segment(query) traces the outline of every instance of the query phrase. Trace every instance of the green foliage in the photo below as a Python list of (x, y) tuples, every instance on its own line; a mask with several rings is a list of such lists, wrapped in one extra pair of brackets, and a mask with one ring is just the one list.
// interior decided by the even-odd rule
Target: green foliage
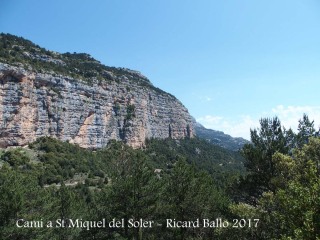
[(135, 105), (131, 104), (130, 103), (127, 107), (127, 112), (126, 119), (129, 120), (130, 120), (135, 117)]
[[(261, 218), (261, 214), (262, 214), (261, 210), (253, 206), (243, 203), (233, 203), (229, 205), (229, 214), (232, 216), (229, 219), (229, 224), (236, 227), (218, 229), (217, 233), (218, 239), (235, 239), (235, 236), (237, 236), (237, 239), (271, 239), (264, 235), (263, 227), (261, 227), (264, 223)], [(244, 227), (240, 227), (242, 223)]]
[[(240, 191), (247, 194), (246, 202), (253, 204), (253, 206), (249, 206), (246, 211), (240, 212), (230, 210), (240, 217), (244, 217), (255, 212), (255, 217), (259, 218), (261, 223), (259, 227), (253, 231), (243, 231), (239, 234), (246, 239), (320, 239), (320, 194), (320, 160), (320, 138), (315, 138), (319, 133), (313, 128), (313, 124), (305, 114), (299, 122), (298, 133), (296, 134), (290, 129), (287, 131), (280, 129), (280, 121), (271, 121), (266, 119), (261, 122), (261, 128), (258, 135), (257, 130), (251, 131), (253, 144), (244, 147), (244, 156), (246, 157), (249, 173), (243, 180), (240, 185)], [(253, 201), (248, 200), (253, 197)]]
[(2, 168), (1, 180), (0, 178), (1, 183), (0, 192), (1, 196), (0, 213), (1, 218), (0, 221), (0, 226), (7, 224), (12, 219), (16, 218), (18, 214), (22, 210), (23, 200), (24, 202), (22, 191), (23, 191), (22, 186), (23, 178), (16, 173), (11, 173), (10, 169)]
[(276, 153), (288, 154), (292, 154), (295, 148), (301, 148), (306, 143), (310, 137), (318, 135), (313, 126), (313, 122), (310, 121), (306, 115), (304, 115), (302, 120), (299, 121), (298, 133), (296, 135), (291, 129), (287, 130), (281, 126), (280, 120), (276, 117), (272, 119), (260, 119), (260, 128), (258, 129), (251, 130), (251, 144), (246, 144), (242, 150), (242, 154), (246, 160), (244, 162), (249, 174), (241, 182), (239, 190), (242, 191), (243, 196), (247, 194), (246, 199), (254, 197), (251, 202), (254, 202), (264, 191), (275, 191), (276, 187), (271, 180), (278, 175), (275, 169), (275, 163), (272, 156)]
[[(219, 239), (234, 239), (234, 235), (239, 239), (320, 239), (320, 214), (319, 210), (320, 196), (320, 180), (318, 163), (319, 155), (320, 139), (316, 139), (310, 138), (309, 144), (306, 145), (301, 149), (295, 152), (292, 156), (276, 153), (273, 158), (275, 169), (278, 175), (271, 179), (275, 187), (274, 191), (265, 191), (258, 200), (256, 206), (249, 205), (241, 202), (237, 204), (231, 204), (229, 211), (233, 215), (232, 219), (259, 219), (257, 227), (245, 228), (220, 229), (218, 233)], [(310, 156), (310, 152), (317, 153)]]
[[(156, 206), (158, 186), (160, 186), (153, 171), (149, 168), (146, 162), (146, 157), (141, 151), (134, 154), (121, 154), (121, 157), (114, 163), (116, 171), (114, 172), (113, 181), (110, 190), (109, 200), (111, 204), (110, 208), (112, 215), (125, 219), (125, 223), (129, 218), (138, 220), (141, 218), (146, 220), (150, 220), (154, 219), (154, 213)], [(124, 235), (129, 238), (133, 237), (138, 240), (140, 234), (142, 234), (143, 229), (128, 229), (127, 226), (122, 230)]]
[(169, 139), (163, 140), (151, 139), (146, 141), (146, 151), (155, 167), (155, 168), (170, 169), (178, 159), (184, 158), (189, 164), (193, 164), (196, 169), (207, 171), (212, 176), (218, 186), (226, 188), (235, 176), (244, 174), (243, 159), (240, 154), (212, 144), (204, 140), (196, 138), (192, 138), (190, 139), (185, 139), (177, 140)]
[[(311, 130), (312, 122), (303, 119), (298, 133), (281, 128), (280, 122), (277, 118), (261, 120), (261, 129), (252, 131), (253, 144), (244, 148), (248, 173), (238, 169), (242, 167), (242, 159), (237, 153), (218, 147), (200, 139), (168, 140), (148, 140), (145, 149), (133, 149), (119, 142), (111, 141), (106, 148), (94, 151), (51, 138), (41, 138), (29, 145), (36, 159), (32, 159), (29, 149), (11, 149), (3, 151), (0, 159), (9, 164), (3, 164), (0, 170), (0, 239), (164, 239), (236, 239), (271, 239), (319, 239), (320, 235), (320, 139), (315, 137), (316, 131)], [(45, 222), (63, 219), (66, 223), (70, 219), (99, 220), (105, 218), (107, 222), (115, 220), (155, 220), (154, 228), (130, 228), (126, 225), (122, 228), (93, 228), (88, 230), (84, 228), (17, 228), (15, 224), (17, 219), (41, 219)], [(251, 221), (251, 227), (237, 228), (166, 228), (166, 218), (182, 222), (206, 219), (222, 218), (232, 224), (234, 219)], [(239, 176), (243, 179), (239, 185), (231, 185)], [(236, 196), (240, 190), (240, 197), (231, 199), (229, 195)], [(263, 175), (263, 181), (257, 181), (259, 174)], [(256, 227), (255, 220), (260, 219)], [(299, 144), (301, 138), (304, 144)], [(246, 194), (247, 198), (241, 197)]]
[(0, 159), (6, 162), (11, 165), (11, 166), (16, 167), (20, 165), (24, 165), (30, 161), (30, 160), (23, 151), (23, 150), (19, 148), (17, 149), (11, 149), (7, 151), (2, 155), (1, 155)]
[(38, 151), (39, 151), (39, 159), (43, 164), (43, 173), (40, 177), (41, 183), (46, 184), (58, 183), (62, 181), (73, 177), (75, 173), (84, 173), (88, 172), (90, 168), (94, 170), (98, 170), (93, 163), (92, 159), (96, 157), (92, 152), (81, 148), (78, 146), (67, 143), (64, 143), (53, 138), (39, 138), (38, 140), (30, 145), (30, 147)]
[(269, 192), (264, 194), (260, 200), (260, 207), (268, 212), (269, 225), (272, 226), (273, 232), (275, 233), (273, 237), (284, 239), (320, 239), (320, 171), (319, 167), (320, 151), (320, 138), (310, 138), (309, 143), (305, 145), (300, 149), (294, 152), (292, 157), (277, 153), (273, 159), (278, 175), (272, 180), (277, 187), (275, 193)]
[(0, 171), (0, 239), (34, 239), (33, 229), (18, 229), (15, 224), (17, 219), (34, 218), (42, 219), (37, 213), (42, 206), (40, 205), (38, 200), (44, 196), (39, 194), (40, 188), (37, 184), (37, 180), (36, 173), (32, 174), (18, 169), (14, 169), (3, 166)]
[(305, 114), (304, 114), (302, 119), (299, 120), (298, 129), (298, 133), (296, 136), (296, 146), (299, 148), (303, 147), (303, 145), (308, 143), (308, 139), (313, 136), (319, 136), (319, 130), (317, 133), (314, 127), (314, 121), (310, 121), (308, 116)]
[(121, 105), (117, 102), (116, 102), (114, 106), (114, 111), (116, 116), (117, 116), (120, 110)]
[(242, 154), (246, 160), (245, 165), (249, 172), (250, 177), (254, 179), (257, 191), (261, 190), (263, 191), (266, 189), (271, 190), (271, 187), (269, 183), (272, 176), (274, 176), (274, 165), (272, 161), (272, 157), (275, 152), (288, 153), (288, 149), (286, 143), (286, 139), (285, 132), (282, 128), (279, 118), (267, 119), (260, 119), (260, 129), (251, 130), (251, 138), (252, 144), (247, 144), (243, 147)]
[[(228, 203), (227, 197), (220, 191), (216, 187), (211, 177), (207, 173), (196, 171), (194, 166), (187, 164), (182, 158), (175, 163), (171, 173), (165, 178), (164, 193), (160, 195), (162, 196), (161, 208), (165, 219), (174, 219), (178, 221), (189, 221), (198, 219), (213, 218), (216, 216), (222, 217), (223, 209), (227, 207)], [(188, 237), (194, 239), (198, 236), (202, 236), (206, 239), (213, 238), (214, 234), (213, 230), (204, 228), (194, 229), (181, 228), (179, 229), (173, 229), (167, 233), (166, 239), (184, 239)], [(163, 225), (167, 224), (164, 221)]]
[[(179, 141), (179, 147), (176, 141), (150, 141), (145, 150), (133, 149), (119, 142), (111, 141), (107, 148), (96, 151), (82, 149), (78, 146), (47, 137), (39, 139), (30, 145), (31, 150), (37, 153), (37, 161), (29, 161), (30, 169), (23, 168), (19, 164), (25, 162), (18, 158), (25, 158), (23, 151), (15, 155), (16, 168), (5, 165), (0, 169), (1, 213), (1, 239), (12, 239), (13, 234), (20, 239), (172, 239), (180, 239), (191, 235), (195, 238), (200, 235), (210, 238), (215, 236), (213, 229), (184, 230), (168, 229), (155, 225), (165, 223), (165, 219), (173, 217), (180, 219), (212, 218), (223, 215), (229, 201), (225, 194), (216, 184), (211, 175), (204, 171), (200, 171), (202, 165), (190, 164), (181, 159), (191, 153), (190, 160), (200, 152), (215, 146), (196, 139)], [(45, 222), (60, 219), (76, 219), (95, 220), (105, 218), (107, 222), (117, 219), (154, 220), (155, 224), (154, 228), (109, 228), (105, 229), (94, 228), (89, 230), (78, 228), (41, 228), (17, 229), (15, 222), (17, 218), (30, 219), (41, 219)], [(167, 167), (154, 160), (155, 156), (166, 157), (172, 160), (171, 165)], [(223, 155), (224, 150), (220, 153), (209, 152), (215, 156), (225, 157), (234, 155)], [(163, 171), (155, 174), (154, 169), (163, 166)], [(176, 150), (168, 153), (168, 147)], [(162, 149), (161, 145), (167, 146)]]

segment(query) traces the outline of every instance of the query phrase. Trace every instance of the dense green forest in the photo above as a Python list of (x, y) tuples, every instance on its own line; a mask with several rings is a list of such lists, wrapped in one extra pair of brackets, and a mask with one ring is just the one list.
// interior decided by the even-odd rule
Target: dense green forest
[[(161, 140), (151, 139), (147, 141), (144, 149), (133, 149), (119, 142), (112, 141), (106, 148), (98, 150), (83, 149), (75, 145), (46, 137), (39, 139), (25, 148), (11, 148), (0, 150), (0, 239), (200, 239), (320, 239), (320, 143), (319, 132), (314, 128), (314, 124), (305, 114), (300, 121), (297, 133), (283, 128), (279, 119), (261, 119), (260, 128), (251, 130), (251, 143), (244, 146), (240, 153), (227, 150), (196, 138), (176, 140), (171, 139)], [(95, 226), (90, 226), (89, 221), (96, 221)], [(106, 226), (97, 227), (104, 222)]]

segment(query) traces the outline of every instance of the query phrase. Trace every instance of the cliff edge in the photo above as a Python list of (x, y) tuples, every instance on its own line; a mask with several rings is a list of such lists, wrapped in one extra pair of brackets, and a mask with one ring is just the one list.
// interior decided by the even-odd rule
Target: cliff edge
[(185, 107), (173, 96), (153, 86), (147, 78), (138, 72), (122, 68), (107, 67), (86, 54), (69, 53), (61, 54), (43, 49), (29, 41), (9, 34), (1, 34), (0, 41), (0, 147), (24, 145), (34, 141), (40, 136), (50, 136), (79, 145), (85, 148), (100, 148), (106, 146), (109, 141), (113, 139), (122, 141), (135, 148), (142, 147), (146, 138), (171, 138), (175, 139), (194, 136), (192, 118)]

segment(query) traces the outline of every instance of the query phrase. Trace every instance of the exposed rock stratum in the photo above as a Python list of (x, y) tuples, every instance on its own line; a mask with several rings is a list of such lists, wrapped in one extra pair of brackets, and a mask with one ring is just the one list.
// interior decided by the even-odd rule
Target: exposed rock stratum
[[(147, 138), (171, 138), (175, 139), (194, 136), (192, 118), (183, 104), (170, 94), (154, 87), (149, 80), (138, 72), (126, 69), (107, 67), (85, 54), (61, 54), (45, 50), (24, 39), (9, 35), (1, 34), (2, 50), (4, 50), (0, 56), (0, 147), (27, 145), (42, 136), (50, 136), (79, 145), (85, 148), (103, 148), (111, 139), (120, 140), (135, 148), (142, 147)], [(83, 61), (86, 72), (79, 68), (76, 61)]]

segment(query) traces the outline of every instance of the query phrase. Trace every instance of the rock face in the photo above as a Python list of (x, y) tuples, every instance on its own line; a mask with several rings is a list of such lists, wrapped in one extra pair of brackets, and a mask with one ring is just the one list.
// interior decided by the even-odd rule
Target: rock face
[[(112, 76), (116, 81), (111, 82), (94, 80), (89, 83), (70, 77), (52, 72), (41, 73), (15, 64), (0, 63), (0, 147), (27, 144), (42, 136), (50, 136), (77, 144), (85, 148), (102, 148), (112, 139), (120, 140), (135, 148), (142, 147), (146, 138), (177, 138), (192, 137), (194, 133), (192, 119), (187, 110), (175, 97), (162, 91), (160, 92), (132, 81), (125, 75)], [(135, 74), (140, 78), (141, 82), (145, 77)], [(128, 74), (133, 74), (127, 69)]]

